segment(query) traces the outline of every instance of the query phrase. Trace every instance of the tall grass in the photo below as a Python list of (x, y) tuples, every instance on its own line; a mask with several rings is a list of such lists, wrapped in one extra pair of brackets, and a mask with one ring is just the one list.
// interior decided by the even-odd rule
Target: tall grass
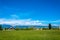
[(16, 30), (12, 31), (0, 31), (0, 40), (60, 40), (60, 30), (22, 30), (14, 31)]

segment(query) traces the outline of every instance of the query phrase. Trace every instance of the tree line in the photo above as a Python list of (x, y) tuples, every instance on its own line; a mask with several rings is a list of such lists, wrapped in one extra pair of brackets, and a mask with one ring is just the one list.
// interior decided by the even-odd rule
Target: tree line
[[(14, 30), (33, 30), (35, 28), (33, 27), (29, 28), (14, 28)], [(41, 28), (45, 30), (47, 29), (50, 30), (52, 29), (52, 25), (50, 24), (48, 24), (48, 28)], [(3, 30), (2, 25), (0, 25), (0, 30)], [(5, 30), (9, 29), (10, 28), (5, 28)], [(11, 29), (13, 29), (12, 27)], [(59, 28), (58, 27), (58, 29), (59, 29)]]

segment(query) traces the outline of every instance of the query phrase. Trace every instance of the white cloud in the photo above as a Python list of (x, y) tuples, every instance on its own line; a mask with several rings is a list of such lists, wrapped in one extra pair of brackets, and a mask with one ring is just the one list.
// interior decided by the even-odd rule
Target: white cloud
[(59, 24), (52, 24), (52, 26), (60, 26)]
[[(46, 21), (41, 21), (37, 20), (25, 19), (0, 19), (0, 24), (4, 24), (15, 25), (39, 25), (43, 26), (47, 26), (49, 25), (45, 23), (45, 24), (42, 22), (48, 22)], [(58, 25), (56, 24), (51, 24), (56, 26)], [(52, 22), (54, 21), (49, 21)], [(56, 22), (58, 22), (57, 20)]]
[[(52, 21), (45, 21), (35, 20), (31, 20), (31, 18), (27, 19), (19, 19), (19, 17), (20, 16), (18, 16), (14, 14), (15, 15), (11, 15), (11, 18), (7, 19), (3, 18), (1, 19), (0, 17), (0, 24), (4, 24), (15, 25), (42, 25), (40, 26), (44, 25), (42, 26), (47, 26), (49, 25), (45, 23), (57, 23), (55, 22), (59, 23), (60, 21), (60, 20)], [(52, 25), (56, 25), (58, 24), (54, 24)], [(16, 19), (17, 17), (18, 19)]]
[(39, 21), (27, 19), (15, 20), (17, 19), (11, 20), (13, 19), (0, 19), (0, 24), (5, 24), (16, 25), (41, 25), (43, 24), (39, 22)]

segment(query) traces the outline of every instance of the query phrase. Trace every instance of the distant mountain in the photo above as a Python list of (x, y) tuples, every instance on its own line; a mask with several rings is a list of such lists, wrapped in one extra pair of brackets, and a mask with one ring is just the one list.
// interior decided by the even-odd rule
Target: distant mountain
[[(20, 28), (28, 28), (32, 27), (37, 28), (48, 28), (48, 26), (44, 26), (34, 25), (16, 25), (14, 26), (6, 24), (2, 24), (3, 29), (4, 28), (8, 28), (12, 27), (17, 28), (15, 27)], [(59, 26), (52, 26), (53, 28), (57, 28)]]
[(12, 27), (12, 25), (4, 24), (2, 24), (3, 29), (4, 28), (8, 28)]

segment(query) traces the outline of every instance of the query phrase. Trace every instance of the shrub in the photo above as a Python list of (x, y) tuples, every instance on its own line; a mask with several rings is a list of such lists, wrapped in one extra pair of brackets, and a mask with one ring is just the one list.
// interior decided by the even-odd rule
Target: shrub
[(15, 30), (20, 30), (19, 26), (16, 26)]

